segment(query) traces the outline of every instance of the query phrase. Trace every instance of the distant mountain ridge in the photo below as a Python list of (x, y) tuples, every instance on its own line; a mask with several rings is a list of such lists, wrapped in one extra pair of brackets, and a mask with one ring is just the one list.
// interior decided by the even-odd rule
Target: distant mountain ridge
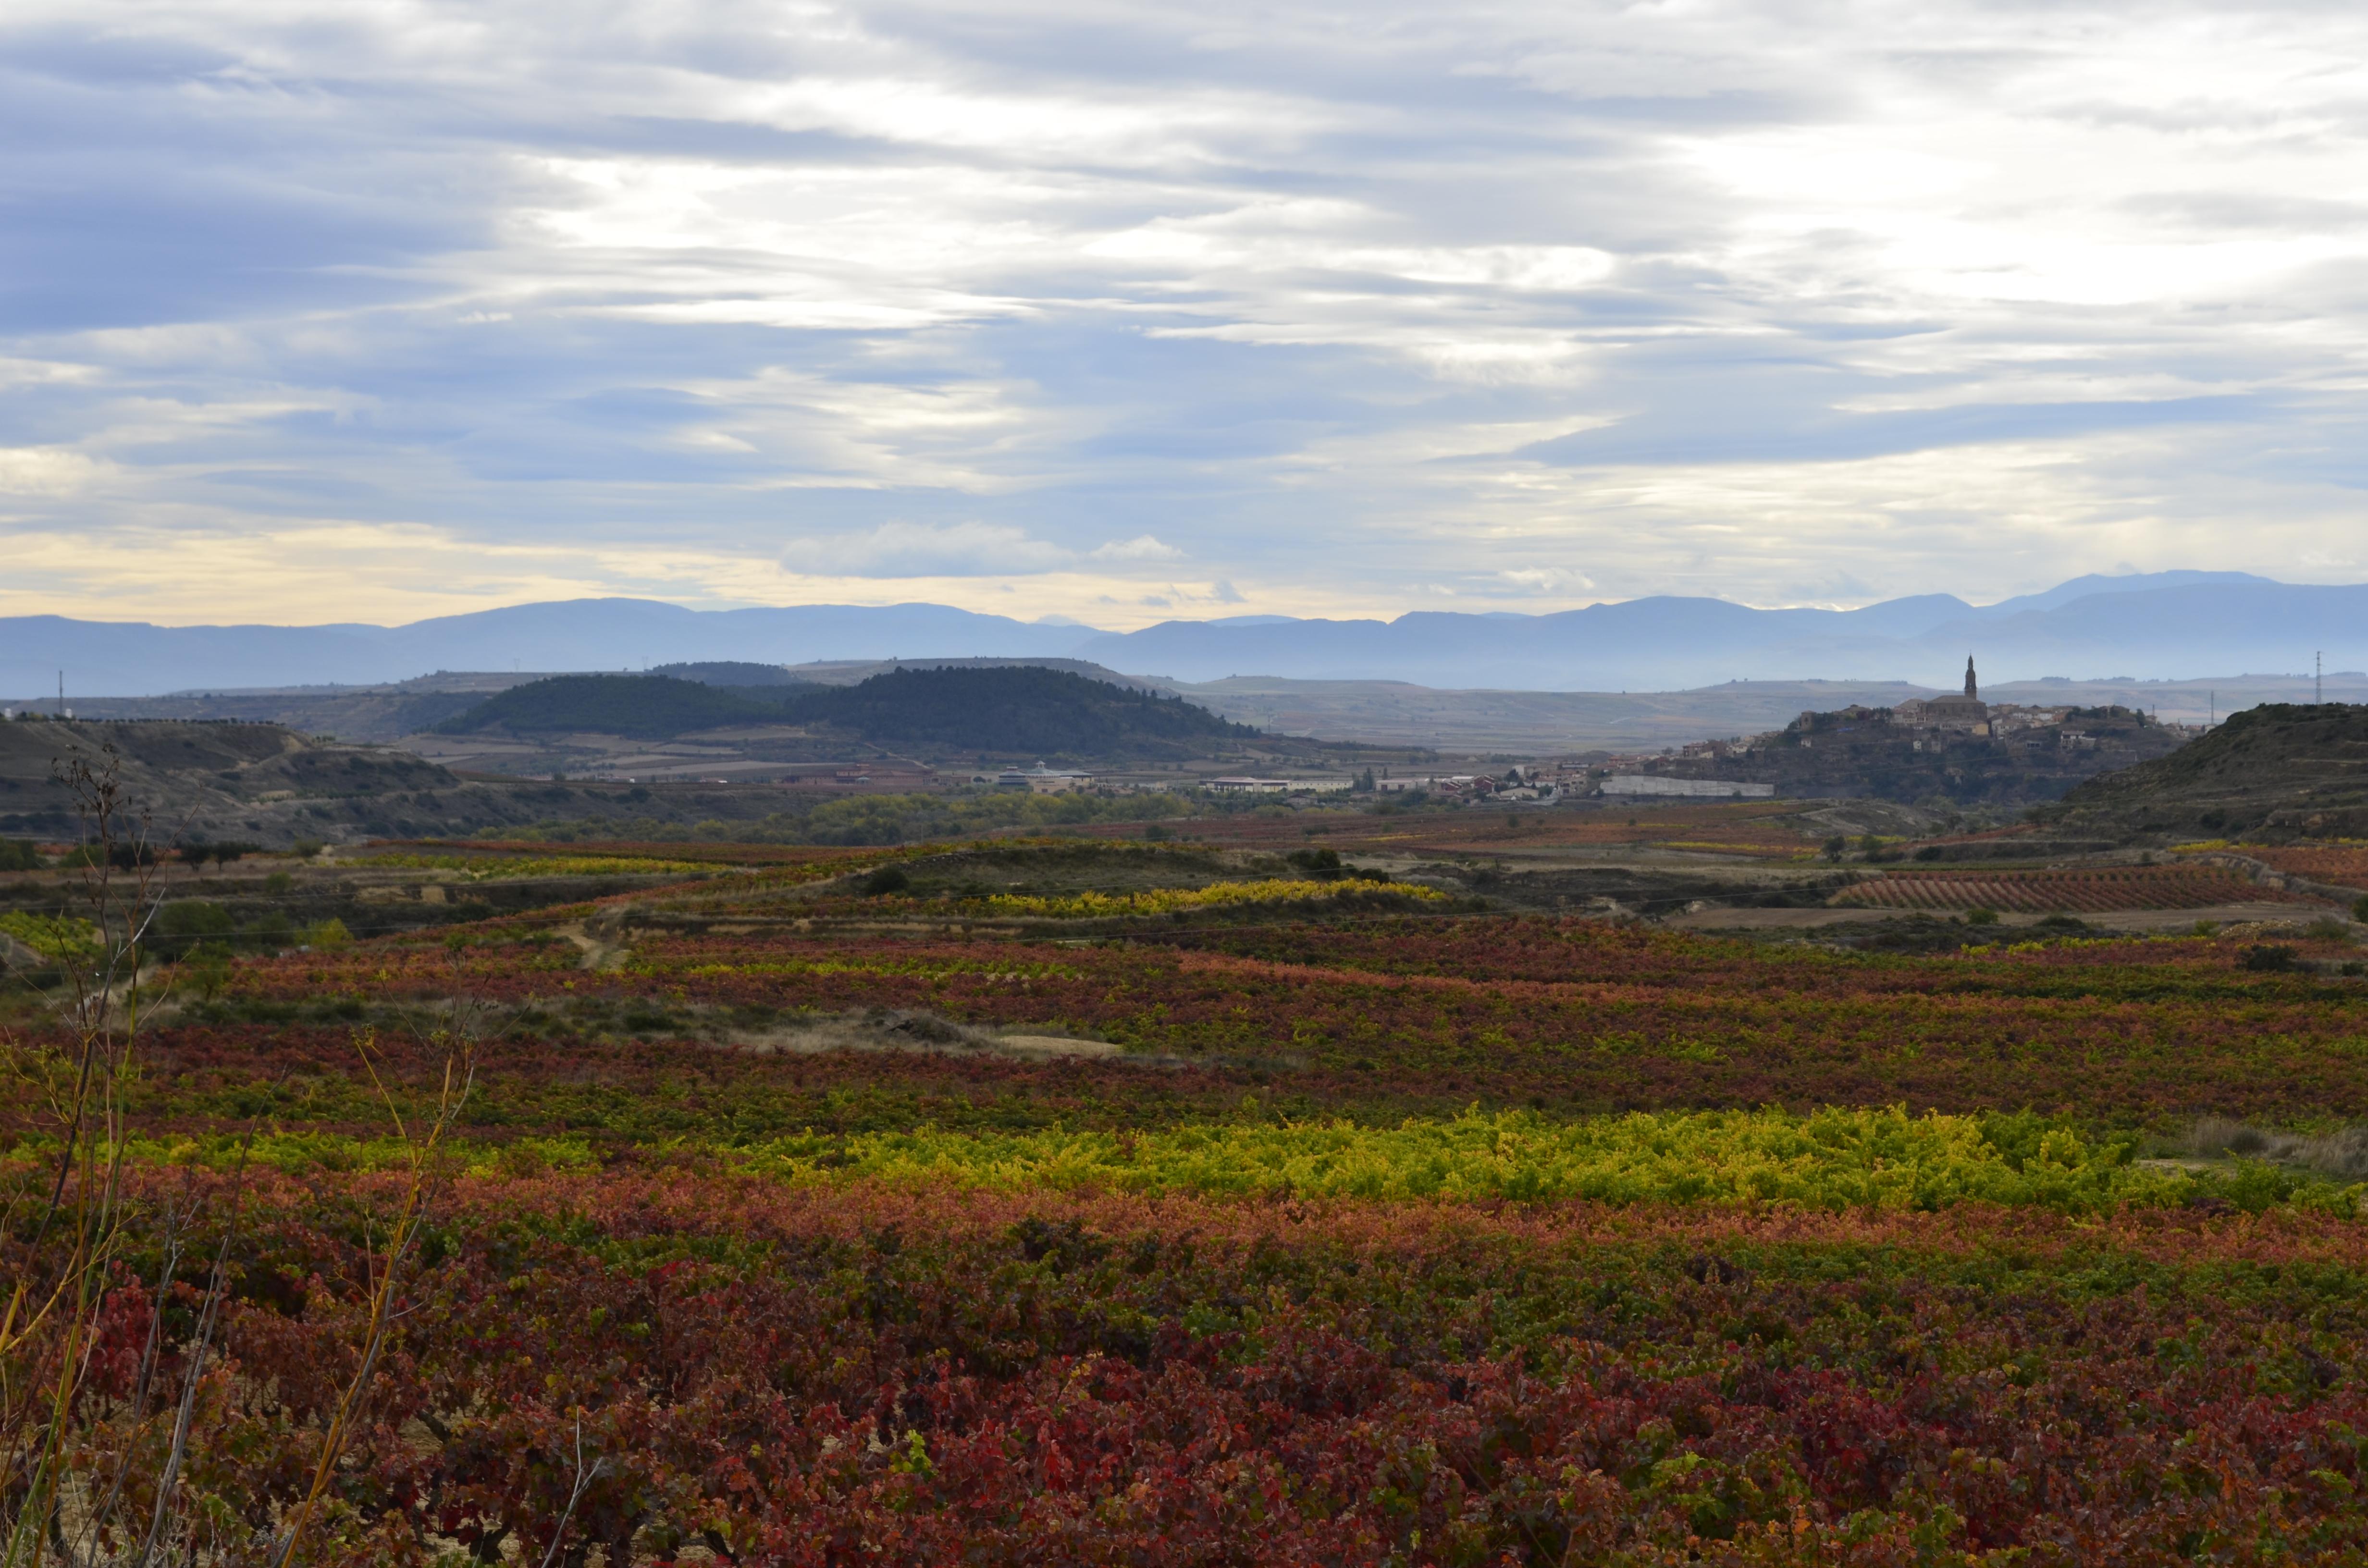
[(50, 617), (0, 618), (0, 691), (30, 699), (52, 692), (61, 668), (72, 695), (149, 695), (169, 691), (315, 684), (381, 684), (447, 670), (638, 671), (648, 665), (722, 661), (788, 665), (831, 659), (959, 654), (1064, 656), (1092, 629), (1031, 623), (925, 603), (882, 607), (810, 606), (702, 612), (648, 599), (603, 598), (521, 605), (385, 628), (351, 623), (310, 627), (238, 626), (175, 628)]
[(370, 684), (412, 678), (437, 670), (611, 670), (718, 661), (791, 665), (828, 661), (949, 658), (1080, 659), (1133, 674), (1201, 682), (1251, 675), (1298, 679), (1395, 679), (1432, 687), (1537, 690), (1672, 690), (1739, 679), (1901, 679), (1950, 687), (1971, 653), (1986, 680), (2190, 677), (2309, 670), (2315, 652), (2331, 671), (2368, 669), (2368, 585), (2294, 585), (2243, 573), (2181, 571), (2072, 580), (2046, 591), (1977, 607), (1949, 594), (1914, 596), (1849, 610), (1753, 608), (1713, 598), (1660, 596), (1540, 616), (1418, 610), (1388, 621), (1245, 617), (1167, 622), (1128, 633), (973, 613), (939, 605), (809, 606), (701, 612), (644, 599), (598, 599), (524, 605), (391, 627), (168, 627), (35, 617), (0, 619), (0, 690), (31, 700), (52, 692), (61, 668), (71, 698), (319, 683)]

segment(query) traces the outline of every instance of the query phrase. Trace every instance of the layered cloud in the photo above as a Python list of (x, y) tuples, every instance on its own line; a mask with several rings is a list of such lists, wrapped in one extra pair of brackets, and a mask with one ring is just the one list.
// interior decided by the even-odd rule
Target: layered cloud
[(24, 0), (0, 27), (0, 609), (174, 619), (387, 619), (558, 593), (650, 593), (697, 604), (928, 598), (1123, 626), (1174, 614), (1553, 607), (1661, 590), (1826, 604), (1941, 588), (1986, 598), (2117, 565), (2260, 568), (2330, 582), (2368, 576), (2360, 498), (2368, 23), (2341, 6), (1915, 4), (1291, 6), (642, 0), (583, 7)]

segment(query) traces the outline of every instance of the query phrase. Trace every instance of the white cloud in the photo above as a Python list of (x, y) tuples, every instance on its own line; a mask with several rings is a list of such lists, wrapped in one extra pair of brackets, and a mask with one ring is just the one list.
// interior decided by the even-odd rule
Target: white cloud
[(823, 536), (795, 543), (783, 552), (783, 564), (804, 574), (896, 578), (1025, 575), (1058, 569), (1072, 561), (1070, 552), (1030, 537), (1016, 528), (973, 521), (939, 526), (891, 521), (861, 533)]
[[(1804, 7), (1512, 0), (1487, 6), (1154, 6), (1141, 1), (633, 1), (587, 13), (420, 0), (337, 14), (274, 0), (26, 0), (0, 22), (0, 90), (32, 133), (0, 147), (12, 287), (0, 306), (0, 477), (11, 608), (94, 613), (132, 585), (154, 613), (204, 617), (236, 595), (322, 616), (538, 594), (667, 591), (696, 599), (1023, 592), (1081, 613), (1388, 612), (1443, 593), (1474, 607), (1641, 593), (2009, 592), (2112, 561), (2357, 574), (2358, 388), (2368, 380), (2366, 16), (2321, 5)], [(325, 574), (282, 546), (341, 539)]]
[(1119, 562), (1145, 561), (1169, 561), (1181, 559), (1186, 552), (1146, 533), (1130, 540), (1104, 544), (1089, 552), (1095, 560)]
[(53, 496), (72, 495), (90, 488), (108, 473), (109, 466), (81, 452), (60, 447), (0, 448), (0, 494)]
[(1565, 596), (1591, 590), (1595, 585), (1586, 574), (1574, 569), (1558, 567), (1529, 567), (1500, 570), (1496, 574), (1498, 579), (1518, 590), (1534, 594)]

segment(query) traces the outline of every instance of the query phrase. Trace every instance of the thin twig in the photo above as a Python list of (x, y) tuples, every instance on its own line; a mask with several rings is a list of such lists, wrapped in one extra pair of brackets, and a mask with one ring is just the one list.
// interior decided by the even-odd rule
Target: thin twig
[(584, 1494), (606, 1468), (606, 1458), (598, 1459), (587, 1471), (584, 1464), (582, 1423), (579, 1415), (575, 1424), (574, 1479), (569, 1496), (539, 1568), (551, 1568), (558, 1554), (573, 1515)]
[(159, 1544), (170, 1516), (170, 1506), (186, 1454), (194, 1409), (222, 1301), (227, 1298), (227, 1264), (239, 1232), (245, 1187), (243, 1176), (256, 1126), (251, 1122), (233, 1171), (233, 1207), (211, 1274), (192, 1342), (172, 1437), (157, 1478), (155, 1502), (148, 1533), (132, 1560), (131, 1568), (145, 1568)]
[[(428, 1192), (442, 1139), (455, 1122), (473, 1085), (473, 1054), (464, 1043), (448, 1055), (436, 1119), (412, 1142), (412, 1178), (370, 1297), (370, 1314), (361, 1358), (356, 1373), (344, 1389), (323, 1437), (308, 1490), (268, 1560), (268, 1568), (285, 1568), (310, 1525), (358, 1417), (380, 1357), (401, 1312), (394, 1301), (404, 1263), (425, 1226)], [(363, 1061), (401, 1131), (404, 1125), (370, 1059), (367, 1035), (358, 1038)]]

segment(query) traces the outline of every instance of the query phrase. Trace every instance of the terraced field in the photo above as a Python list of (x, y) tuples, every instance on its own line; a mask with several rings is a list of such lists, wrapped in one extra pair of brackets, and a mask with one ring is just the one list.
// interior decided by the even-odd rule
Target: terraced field
[(2301, 844), (2278, 846), (2238, 846), (2236, 851), (2283, 873), (2339, 886), (2368, 890), (2368, 845), (2356, 841)]

